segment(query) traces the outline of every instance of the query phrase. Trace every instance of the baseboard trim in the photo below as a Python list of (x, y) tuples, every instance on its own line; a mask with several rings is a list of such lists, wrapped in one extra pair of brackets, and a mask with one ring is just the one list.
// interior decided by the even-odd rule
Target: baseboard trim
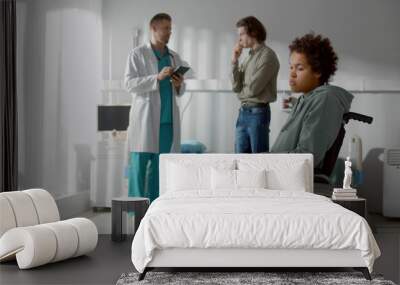
[(80, 192), (65, 196), (56, 198), (55, 200), (59, 210), (61, 220), (70, 218), (75, 217), (84, 212), (88, 211), (90, 208), (90, 191), (88, 190), (86, 191)]

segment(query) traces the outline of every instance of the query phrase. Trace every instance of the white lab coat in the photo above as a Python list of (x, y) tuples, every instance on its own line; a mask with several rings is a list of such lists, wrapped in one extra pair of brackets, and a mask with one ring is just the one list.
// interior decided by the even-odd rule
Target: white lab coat
[[(158, 70), (158, 61), (153, 51), (150, 42), (132, 49), (128, 57), (125, 73), (125, 86), (128, 92), (132, 94), (132, 103), (130, 111), (128, 134), (128, 152), (142, 152), (159, 153), (159, 136), (160, 120), (161, 102), (159, 88), (159, 84), (157, 80)], [(178, 106), (176, 100), (176, 96), (180, 96), (184, 94), (185, 90), (185, 83), (183, 83), (178, 94), (173, 86), (173, 96), (172, 100), (173, 116), (173, 140), (171, 152), (180, 152), (180, 116)], [(176, 52), (169, 50), (172, 66), (187, 65)]]

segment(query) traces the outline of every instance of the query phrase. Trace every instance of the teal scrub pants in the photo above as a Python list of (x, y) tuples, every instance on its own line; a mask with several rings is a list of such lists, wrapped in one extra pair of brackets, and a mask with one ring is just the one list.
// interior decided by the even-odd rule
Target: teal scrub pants
[(131, 152), (130, 155), (128, 195), (130, 197), (145, 197), (149, 198), (151, 202), (159, 196), (159, 155), (162, 153), (169, 153), (171, 149), (173, 138), (173, 125), (168, 123), (166, 124), (161, 124), (160, 126), (159, 147), (160, 153), (135, 152)]

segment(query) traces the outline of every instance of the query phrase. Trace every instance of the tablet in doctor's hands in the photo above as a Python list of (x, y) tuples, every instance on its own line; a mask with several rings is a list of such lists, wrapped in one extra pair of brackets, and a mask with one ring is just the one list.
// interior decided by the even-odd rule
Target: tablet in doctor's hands
[(172, 75), (178, 75), (183, 76), (190, 68), (191, 67), (179, 66), (175, 68)]

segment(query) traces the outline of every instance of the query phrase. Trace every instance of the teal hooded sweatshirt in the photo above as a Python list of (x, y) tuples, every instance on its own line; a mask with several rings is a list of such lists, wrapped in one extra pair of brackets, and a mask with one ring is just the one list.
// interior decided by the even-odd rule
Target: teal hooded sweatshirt
[(325, 154), (333, 144), (339, 132), (342, 123), (343, 114), (349, 112), (352, 100), (354, 96), (342, 88), (330, 85), (322, 85), (306, 94), (300, 96), (292, 110), (287, 121), (281, 130), (274, 144), (270, 150), (274, 153), (312, 153), (314, 157), (314, 168), (322, 167), (321, 166)]

